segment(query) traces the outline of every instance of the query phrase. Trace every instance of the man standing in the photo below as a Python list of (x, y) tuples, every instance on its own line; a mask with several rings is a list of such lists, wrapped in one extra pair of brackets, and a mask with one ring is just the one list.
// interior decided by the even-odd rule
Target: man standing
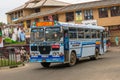
[(115, 40), (116, 46), (120, 45), (119, 44), (119, 39), (116, 35)]
[(21, 42), (25, 41), (25, 34), (23, 30), (22, 30), (20, 34), (19, 33), (20, 37), (20, 41), (23, 41)]

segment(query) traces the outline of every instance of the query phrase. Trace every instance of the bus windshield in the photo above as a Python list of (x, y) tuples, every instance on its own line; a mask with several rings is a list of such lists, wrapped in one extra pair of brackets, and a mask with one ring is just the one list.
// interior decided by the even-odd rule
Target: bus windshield
[(31, 30), (31, 41), (44, 41), (45, 40), (44, 33), (44, 28), (35, 28)]
[(45, 29), (45, 33), (46, 41), (60, 41), (61, 34), (60, 33), (60, 28), (58, 27), (48, 27)]

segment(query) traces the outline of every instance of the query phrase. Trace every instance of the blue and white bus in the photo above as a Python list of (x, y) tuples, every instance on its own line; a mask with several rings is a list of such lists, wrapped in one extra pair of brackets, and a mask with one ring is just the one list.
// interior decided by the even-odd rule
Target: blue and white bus
[(55, 24), (53, 23), (55, 22), (39, 22), (37, 26), (35, 28), (35, 26), (31, 28), (31, 34), (30, 51), (30, 62), (40, 62), (43, 67), (49, 67), (51, 63), (66, 63), (70, 66), (72, 66), (76, 64), (76, 61), (84, 57), (90, 57), (90, 59), (98, 59), (99, 55), (104, 54), (106, 51), (106, 39), (107, 35), (105, 32), (105, 28), (100, 26), (85, 25), (81, 24), (77, 24), (67, 23), (59, 22)]

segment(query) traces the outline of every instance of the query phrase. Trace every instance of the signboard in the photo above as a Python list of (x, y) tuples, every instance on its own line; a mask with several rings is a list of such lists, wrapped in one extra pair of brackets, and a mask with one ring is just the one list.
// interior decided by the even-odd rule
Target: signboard
[(37, 27), (42, 26), (54, 26), (54, 22), (40, 22), (36, 23), (36, 25)]
[(81, 23), (82, 19), (82, 11), (76, 11), (76, 21), (80, 21)]
[(90, 25), (96, 25), (97, 27), (97, 20), (85, 20), (81, 22), (83, 23), (81, 24)]

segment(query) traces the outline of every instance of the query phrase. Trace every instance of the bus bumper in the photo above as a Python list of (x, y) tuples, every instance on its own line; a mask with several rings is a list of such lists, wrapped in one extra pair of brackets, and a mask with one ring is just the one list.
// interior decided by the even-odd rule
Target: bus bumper
[(64, 61), (64, 56), (55, 57), (51, 56), (46, 57), (38, 56), (34, 57), (36, 56), (31, 56), (30, 58), (30, 62), (46, 62), (57, 63), (58, 62), (63, 63)]

